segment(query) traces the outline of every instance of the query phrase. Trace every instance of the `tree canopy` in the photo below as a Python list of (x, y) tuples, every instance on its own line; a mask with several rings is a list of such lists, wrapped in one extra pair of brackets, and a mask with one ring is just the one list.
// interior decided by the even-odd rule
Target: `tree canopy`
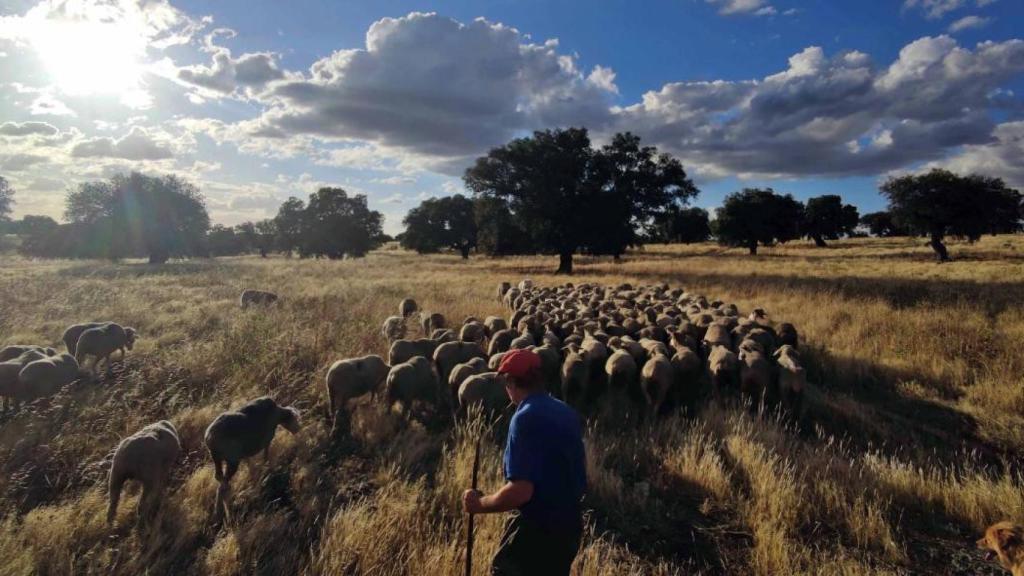
[(848, 204), (844, 205), (840, 196), (836, 195), (824, 195), (808, 199), (804, 211), (804, 220), (802, 226), (803, 235), (813, 240), (817, 246), (822, 247), (828, 246), (825, 240), (836, 240), (843, 236), (852, 234), (859, 223), (859, 214), (856, 207)]
[(1001, 179), (972, 174), (965, 177), (943, 169), (934, 169), (928, 173), (891, 178), (881, 186), (881, 192), (889, 199), (889, 210), (898, 225), (912, 233), (930, 236), (930, 244), (940, 261), (950, 260), (943, 239), (948, 235), (976, 240), (986, 233), (1007, 233), (1021, 230), (1022, 208), (1022, 196), (1018, 191), (1008, 188)]
[(699, 207), (683, 208), (673, 205), (665, 212), (654, 219), (654, 226), (649, 238), (667, 243), (671, 242), (692, 243), (707, 241), (711, 237), (711, 232), (708, 211)]
[(345, 257), (361, 257), (379, 244), (382, 233), (383, 216), (378, 212), (369, 210), (366, 195), (355, 195), (350, 197), (343, 188), (324, 187), (311, 195), (301, 217), (301, 238), (300, 253), (304, 256), (323, 256), (334, 259)]
[[(628, 246), (639, 243), (638, 230), (651, 226), (654, 217), (672, 206), (685, 204), (698, 193), (679, 161), (648, 146), (641, 146), (639, 137), (626, 133), (616, 134), (610, 143), (599, 150), (593, 150), (586, 128), (539, 131), (492, 150), (466, 171), (464, 181), (478, 199), (496, 199), (506, 204), (491, 203), (485, 208), (493, 212), (507, 206), (507, 216), (512, 225), (505, 228), (523, 230), (535, 251), (560, 255), (558, 273), (572, 273), (573, 253), (584, 251), (596, 254), (621, 254)], [(495, 229), (483, 233), (489, 240)]]
[(784, 195), (777, 194), (770, 188), (765, 189), (747, 189), (728, 195), (725, 199), (723, 205), (716, 210), (716, 234), (720, 243), (724, 245), (746, 247), (752, 256), (756, 254), (758, 245), (770, 246), (777, 242), (782, 243), (801, 237), (800, 226), (803, 219), (803, 205), (788, 194)]
[(14, 191), (10, 184), (4, 177), (0, 176), (0, 222), (5, 222), (9, 220), (12, 209), (12, 205), (14, 201)]
[(420, 253), (434, 253), (447, 248), (459, 251), (464, 259), (468, 258), (469, 253), (477, 244), (477, 227), (474, 202), (459, 193), (451, 197), (433, 198), (425, 200), (407, 214), (403, 221), (406, 229), (402, 237), (402, 246)]
[(895, 222), (891, 213), (887, 211), (879, 211), (863, 215), (860, 219), (860, 225), (866, 227), (871, 235), (878, 237), (887, 237), (902, 236), (906, 234)]
[(67, 195), (65, 217), (69, 222), (82, 226), (89, 256), (116, 258), (135, 256), (148, 256), (151, 263), (163, 263), (172, 257), (182, 257), (200, 254), (210, 222), (203, 198), (194, 185), (173, 175), (158, 177), (134, 172), (128, 175), (120, 174), (113, 176), (110, 180), (84, 183)]

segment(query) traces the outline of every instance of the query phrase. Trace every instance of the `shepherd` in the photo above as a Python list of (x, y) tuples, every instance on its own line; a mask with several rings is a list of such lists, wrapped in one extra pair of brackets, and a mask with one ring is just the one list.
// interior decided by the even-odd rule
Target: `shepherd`
[(504, 457), (505, 484), (496, 492), (486, 496), (472, 488), (463, 493), (464, 510), (470, 514), (481, 514), (513, 512), (506, 522), (499, 549), (493, 560), (491, 574), (495, 576), (567, 576), (579, 549), (582, 532), (581, 502), (586, 486), (585, 457), (580, 417), (572, 408), (549, 395), (541, 371), (541, 358), (530, 350), (514, 350), (504, 355), (498, 370), (508, 395), (516, 410), (511, 420)]

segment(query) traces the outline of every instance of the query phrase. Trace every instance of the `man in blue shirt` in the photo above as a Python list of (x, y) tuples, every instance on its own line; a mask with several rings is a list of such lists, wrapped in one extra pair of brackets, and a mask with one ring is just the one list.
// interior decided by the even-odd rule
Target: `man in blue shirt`
[(540, 356), (529, 350), (512, 350), (504, 356), (498, 370), (504, 379), (507, 393), (517, 408), (511, 420), (504, 460), (505, 485), (493, 494), (485, 496), (474, 490), (466, 490), (463, 497), (464, 509), (471, 514), (497, 513), (518, 510), (507, 522), (498, 552), (493, 560), (492, 576), (566, 576), (579, 549), (582, 530), (581, 501), (586, 485), (585, 458), (580, 418), (573, 409), (547, 394), (540, 369)]

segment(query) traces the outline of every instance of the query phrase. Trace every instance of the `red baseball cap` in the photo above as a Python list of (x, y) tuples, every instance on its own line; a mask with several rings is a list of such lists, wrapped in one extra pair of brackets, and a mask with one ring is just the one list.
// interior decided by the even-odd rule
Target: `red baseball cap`
[(503, 356), (498, 369), (498, 373), (507, 375), (516, 378), (525, 378), (532, 372), (540, 368), (541, 364), (540, 356), (530, 350), (516, 349), (508, 352)]

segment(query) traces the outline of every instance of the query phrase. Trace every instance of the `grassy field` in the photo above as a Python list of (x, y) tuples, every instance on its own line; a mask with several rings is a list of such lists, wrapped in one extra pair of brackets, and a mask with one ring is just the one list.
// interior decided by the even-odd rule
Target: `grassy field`
[[(539, 284), (559, 284), (553, 257), (460, 260), (457, 256), (424, 256), (384, 249), (362, 260), (338, 262), (248, 258), (174, 263), (164, 266), (75, 262), (32, 262), (6, 257), (0, 271), (0, 343), (57, 343), (67, 324), (111, 318), (139, 329), (136, 351), (101, 382), (74, 384), (53, 399), (0, 419), (0, 574), (410, 574), (461, 574), (463, 520), (457, 500), (469, 482), (473, 443), (483, 426), (403, 425), (400, 417), (367, 400), (354, 407), (351, 438), (329, 438), (323, 382), (326, 367), (336, 359), (386, 351), (379, 325), (406, 295), (452, 319), (506, 313), (493, 296), (497, 282), (531, 277)], [(576, 574), (1000, 574), (972, 548), (984, 526), (1000, 519), (1024, 520), (1024, 237), (989, 237), (974, 245), (951, 243), (952, 264), (936, 265), (929, 250), (916, 240), (850, 240), (822, 250), (795, 243), (753, 257), (714, 246), (649, 246), (617, 262), (581, 257), (573, 281), (667, 283), (735, 303), (745, 312), (757, 306), (798, 327), (806, 344), (810, 378), (807, 414), (798, 426), (715, 407), (666, 419), (653, 428), (620, 430), (610, 421), (588, 425), (588, 530)], [(265, 393), (304, 411), (299, 435), (278, 431), (268, 464), (257, 457), (235, 477), (232, 521), (218, 530), (211, 525), (217, 483), (202, 441), (203, 430), (219, 412)], [(121, 437), (163, 417), (177, 425), (185, 448), (158, 520), (146, 531), (133, 527), (137, 490), (123, 498), (116, 527), (107, 529), (105, 480), (111, 451)], [(275, 310), (241, 312), (236, 297), (246, 287), (275, 290), (284, 300)], [(477, 573), (481, 575), (498, 542), (500, 518), (478, 520)], [(483, 486), (491, 490), (500, 484), (500, 444), (484, 442)]]

